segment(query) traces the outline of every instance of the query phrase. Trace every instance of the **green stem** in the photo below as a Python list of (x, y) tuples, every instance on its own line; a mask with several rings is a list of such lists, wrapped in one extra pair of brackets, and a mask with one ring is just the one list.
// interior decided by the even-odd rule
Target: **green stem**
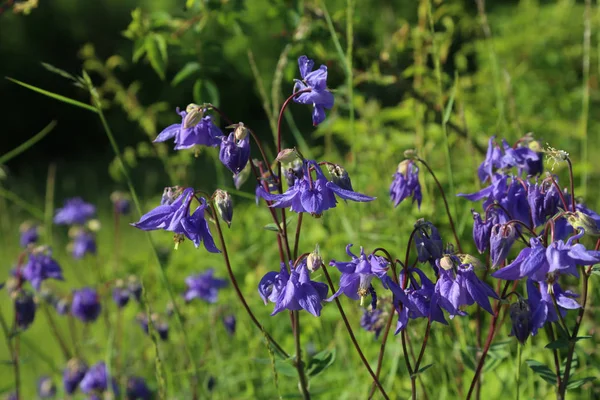
[(291, 311), (292, 317), (294, 322), (293, 325), (293, 330), (295, 342), (296, 357), (295, 364), (298, 373), (299, 379), (299, 386), (304, 400), (310, 400), (310, 395), (308, 387), (308, 381), (305, 372), (301, 357), (302, 352), (300, 338), (301, 340), (300, 331), (300, 318), (299, 311)]
[(583, 58), (583, 91), (582, 104), (581, 127), (581, 131), (582, 141), (581, 139), (582, 162), (584, 166), (581, 177), (582, 181), (581, 185), (584, 197), (587, 192), (587, 186), (589, 173), (588, 162), (589, 155), (588, 150), (588, 123), (589, 115), (590, 93), (590, 61), (591, 39), (591, 0), (585, 0), (584, 23)]
[(521, 369), (522, 351), (522, 345), (519, 343), (517, 344), (518, 348), (517, 360), (516, 373), (516, 388), (517, 392), (516, 395), (516, 399), (519, 400), (520, 398), (520, 373)]
[(18, 359), (18, 354), (15, 347), (12, 342), (11, 336), (11, 332), (7, 323), (0, 308), (0, 324), (5, 337), (7, 347), (9, 352), (11, 356), (11, 361), (13, 365), (13, 369), (15, 381), (15, 392), (17, 400), (19, 400), (20, 388), (20, 373)]

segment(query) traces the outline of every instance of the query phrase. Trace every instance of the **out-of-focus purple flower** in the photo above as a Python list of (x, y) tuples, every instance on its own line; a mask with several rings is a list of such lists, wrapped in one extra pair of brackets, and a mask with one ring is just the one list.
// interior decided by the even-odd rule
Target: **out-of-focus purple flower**
[(511, 304), (509, 311), (509, 314), (512, 322), (512, 326), (510, 335), (515, 336), (520, 343), (524, 344), (531, 333), (532, 327), (532, 315), (530, 306), (526, 301), (520, 298), (516, 303)]
[[(159, 338), (162, 340), (167, 340), (169, 333), (169, 326), (167, 322), (162, 319), (158, 314), (154, 313), (151, 316), (152, 325), (158, 334)], [(146, 334), (149, 334), (149, 322), (146, 314), (140, 313), (136, 318), (137, 321), (142, 328)]]
[(66, 298), (62, 298), (57, 300), (54, 304), (54, 306), (59, 315), (67, 315), (69, 312), (71, 305), (70, 301)]
[(56, 386), (52, 380), (49, 376), (43, 376), (39, 378), (37, 385), (37, 389), (38, 397), (43, 399), (48, 398), (53, 398), (56, 394)]
[(236, 330), (236, 319), (234, 315), (231, 314), (229, 315), (224, 316), (222, 320), (226, 330), (230, 335), (234, 335)]
[(439, 297), (436, 293), (436, 285), (426, 276), (424, 272), (417, 268), (408, 268), (408, 279), (404, 268), (400, 273), (398, 280), (401, 284), (406, 280), (407, 285), (405, 289), (392, 282), (390, 278), (386, 278), (389, 286), (395, 297), (394, 302), (394, 306), (398, 313), (398, 320), (395, 334), (397, 334), (407, 326), (409, 319), (428, 318), (432, 320), (443, 324), (447, 324), (442, 310), (437, 300)]
[(217, 300), (218, 290), (227, 286), (227, 280), (213, 277), (215, 269), (211, 268), (201, 274), (193, 275), (186, 278), (185, 281), (187, 289), (184, 295), (186, 301), (188, 302), (196, 298), (205, 300), (210, 303), (215, 303)]
[(406, 159), (398, 164), (397, 172), (393, 175), (394, 179), (390, 187), (390, 196), (396, 208), (402, 201), (410, 196), (413, 196), (413, 204), (416, 200), (417, 202), (419, 210), (422, 200), (421, 186), (418, 177), (419, 169), (414, 161)]
[(171, 125), (163, 130), (153, 142), (163, 142), (168, 140), (174, 138), (175, 150), (189, 149), (194, 146), (199, 145), (211, 147), (217, 147), (220, 143), (220, 137), (224, 135), (219, 128), (213, 123), (211, 116), (203, 116), (205, 110), (195, 104), (190, 104), (184, 112), (177, 108), (177, 112), (182, 118), (182, 123)]
[(527, 283), (528, 301), (532, 314), (532, 324), (531, 329), (533, 335), (537, 334), (538, 329), (542, 328), (546, 322), (554, 322), (558, 321), (558, 315), (552, 299), (553, 292), (561, 314), (564, 318), (567, 309), (577, 309), (581, 307), (573, 298), (578, 297), (578, 295), (570, 291), (563, 291), (556, 280), (552, 285), (542, 281), (537, 283), (528, 278)]
[(375, 339), (378, 338), (381, 331), (385, 325), (385, 313), (380, 309), (367, 309), (365, 308), (362, 316), (360, 321), (360, 325), (364, 330), (375, 333)]
[(141, 283), (137, 277), (133, 275), (132, 275), (128, 277), (127, 286), (128, 290), (131, 294), (138, 302), (141, 301), (142, 291), (142, 287)]
[(52, 253), (48, 247), (40, 247), (33, 250), (29, 255), (28, 261), (22, 269), (22, 276), (31, 283), (34, 288), (39, 291), (43, 280), (50, 279), (63, 280), (62, 271), (56, 260), (51, 257)]
[(459, 307), (476, 303), (492, 315), (492, 310), (489, 297), (496, 299), (498, 298), (497, 294), (485, 283), (478, 278), (474, 271), (474, 266), (471, 264), (466, 264), (458, 257), (454, 255), (447, 255), (436, 261), (439, 271), (439, 277), (435, 287), (435, 292), (438, 304), (449, 313), (451, 317), (458, 315), (466, 315)]
[(114, 191), (116, 192), (111, 193), (110, 198), (111, 202), (113, 203), (114, 211), (119, 214), (124, 215), (128, 215), (131, 210), (131, 203), (130, 199), (128, 195), (124, 193), (119, 191)]
[(517, 233), (515, 227), (511, 224), (505, 225), (497, 224), (492, 227), (490, 238), (490, 253), (493, 267), (499, 267), (505, 260), (510, 250), (516, 239)]
[(96, 254), (97, 249), (96, 244), (96, 240), (94, 234), (83, 229), (81, 229), (75, 236), (73, 241), (72, 248), (72, 254), (75, 259), (79, 259), (83, 258), (87, 254)]
[(16, 392), (11, 392), (3, 399), (6, 400), (19, 400), (19, 399)]
[(81, 359), (74, 358), (69, 360), (66, 367), (63, 372), (63, 381), (64, 389), (66, 394), (71, 395), (76, 391), (81, 381), (84, 377), (88, 369), (87, 365)]
[(34, 223), (26, 222), (21, 225), (19, 229), (20, 233), (20, 243), (21, 247), (26, 248), (31, 244), (35, 244), (39, 238), (38, 225)]
[[(202, 241), (207, 251), (215, 253), (221, 252), (217, 249), (204, 216), (207, 205), (205, 198), (200, 198), (200, 204), (192, 214), (193, 215), (189, 215), (191, 203), (195, 196), (193, 188), (186, 188), (174, 199), (170, 188), (166, 188), (159, 206), (142, 216), (140, 220), (132, 225), (139, 229), (148, 231), (152, 230), (163, 229), (188, 238), (198, 247)], [(178, 238), (176, 242), (178, 244), (180, 240)]]
[(116, 385), (116, 382), (109, 377), (108, 370), (104, 362), (98, 362), (98, 363), (90, 367), (85, 374), (79, 385), (82, 391), (87, 394), (93, 393), (95, 394), (102, 393), (111, 389), (108, 384), (111, 384), (113, 392), (118, 395), (118, 389)]
[[(337, 202), (336, 195), (345, 200), (350, 200), (360, 202), (365, 202), (374, 200), (375, 198), (359, 193), (341, 188), (336, 184), (326, 179), (320, 167), (316, 161), (310, 160), (305, 160), (303, 168), (304, 174), (302, 179), (297, 179), (291, 187), (283, 194), (270, 194), (261, 186), (257, 188), (257, 194), (264, 198), (265, 200), (275, 202), (270, 206), (280, 208), (291, 207), (291, 210), (297, 212), (307, 212), (314, 216), (319, 216), (325, 211), (336, 206)], [(312, 179), (311, 169), (315, 171), (316, 175), (316, 179)]]
[(29, 292), (20, 288), (17, 292), (13, 292), (14, 305), (15, 317), (16, 324), (18, 328), (23, 330), (27, 329), (34, 320), (35, 316), (36, 308), (36, 304), (33, 295)]
[(334, 104), (334, 97), (332, 93), (327, 90), (327, 67), (322, 64), (318, 70), (313, 71), (314, 61), (303, 55), (298, 58), (299, 68), (302, 80), (295, 80), (294, 93), (307, 89), (311, 89), (309, 92), (303, 93), (293, 99), (294, 101), (301, 104), (309, 104), (314, 106), (312, 117), (313, 125), (316, 126), (326, 118), (325, 109), (331, 109)]
[(118, 308), (122, 308), (127, 305), (131, 296), (129, 289), (125, 285), (125, 283), (120, 279), (116, 281), (115, 286), (112, 291), (112, 297), (114, 301)]
[(90, 288), (81, 288), (83, 289), (73, 291), (73, 298), (71, 306), (71, 314), (82, 321), (87, 323), (95, 321), (101, 313), (101, 305), (99, 297), (96, 291)]
[(415, 231), (414, 240), (417, 251), (418, 261), (421, 262), (426, 262), (428, 261), (433, 264), (436, 260), (442, 256), (443, 246), (442, 238), (437, 229), (431, 222), (421, 219), (414, 225)]
[(79, 196), (65, 201), (64, 207), (58, 209), (54, 217), (54, 224), (64, 224), (68, 225), (77, 224), (82, 225), (94, 215), (97, 209), (93, 205), (85, 202)]
[(127, 400), (152, 400), (152, 391), (148, 387), (144, 379), (140, 377), (133, 376), (128, 378), (127, 382), (126, 391), (126, 396)]
[(259, 293), (266, 305), (268, 300), (276, 304), (271, 316), (286, 309), (293, 311), (304, 309), (315, 316), (320, 316), (322, 306), (321, 302), (327, 297), (328, 287), (326, 284), (310, 280), (309, 273), (304, 259), (294, 269), (291, 260), (290, 263), (291, 274), (287, 272), (285, 265), (281, 263), (281, 269), (279, 273), (273, 271), (266, 274), (259, 283)]
[(235, 175), (239, 174), (245, 167), (248, 162), (250, 155), (250, 138), (247, 136), (240, 140), (236, 139), (235, 135), (232, 131), (227, 137), (222, 137), (219, 155), (220, 161)]
[(373, 278), (377, 278), (381, 279), (387, 272), (389, 268), (389, 263), (385, 258), (372, 254), (366, 255), (362, 246), (360, 249), (360, 256), (354, 255), (350, 250), (352, 244), (346, 245), (346, 253), (351, 257), (351, 261), (345, 262), (330, 260), (329, 266), (335, 266), (342, 274), (340, 280), (339, 290), (326, 300), (330, 301), (342, 294), (354, 300), (361, 300), (361, 305), (363, 300), (370, 292), (371, 282)]

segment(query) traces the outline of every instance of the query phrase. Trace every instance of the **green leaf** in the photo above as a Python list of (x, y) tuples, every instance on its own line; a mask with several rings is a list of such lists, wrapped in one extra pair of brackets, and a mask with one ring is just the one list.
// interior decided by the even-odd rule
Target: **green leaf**
[(307, 370), (308, 375), (312, 377), (317, 375), (333, 364), (335, 360), (336, 356), (336, 349), (326, 350), (320, 352), (316, 354), (310, 359), (308, 363)]
[(144, 39), (136, 39), (133, 46), (133, 51), (132, 62), (137, 63), (141, 57), (145, 54), (146, 54), (147, 49), (146, 48)]
[(266, 225), (265, 224), (264, 229), (276, 232), (279, 232), (279, 230), (276, 224), (274, 223), (270, 223)]
[(470, 354), (463, 350), (461, 350), (461, 354), (463, 363), (466, 367), (473, 371), (476, 369), (474, 361), (474, 357)]
[(4, 164), (11, 159), (25, 151), (31, 147), (43, 138), (49, 133), (53, 130), (57, 123), (56, 121), (52, 121), (44, 128), (40, 132), (12, 150), (6, 153), (0, 157), (0, 165)]
[(12, 82), (36, 92), (59, 101), (72, 105), (97, 113), (98, 112), (96, 108), (92, 106), (78, 101), (55, 93), (51, 92), (45, 90), (6, 76), (6, 79)]
[(208, 93), (208, 98), (210, 103), (217, 107), (219, 107), (220, 99), (219, 91), (217, 87), (212, 81), (208, 80), (205, 82), (205, 86)]
[(429, 364), (420, 368), (419, 370), (412, 374), (414, 375), (411, 376), (415, 376), (422, 373), (433, 366), (434, 364), (435, 363), (430, 363), (432, 364)]
[(568, 348), (569, 344), (568, 340), (564, 338), (560, 338), (558, 339), (553, 341), (549, 343), (545, 346), (545, 348), (550, 349), (557, 349)]
[(146, 37), (145, 43), (146, 53), (147, 58), (150, 63), (152, 67), (162, 80), (165, 80), (166, 62), (166, 43), (162, 37), (162, 36), (156, 34), (151, 36)]
[(194, 84), (192, 93), (193, 95), (192, 97), (195, 104), (200, 104), (202, 103), (202, 81), (201, 79), (197, 79)]
[(449, 121), (453, 106), (458, 84), (458, 76), (457, 78), (456, 76), (454, 85), (448, 102), (445, 109), (443, 117), (443, 124), (445, 124)]
[(527, 365), (537, 374), (544, 380), (550, 384), (555, 385), (557, 381), (556, 375), (550, 368), (543, 364), (535, 360), (530, 359), (526, 361)]
[(289, 377), (297, 377), (298, 372), (296, 368), (292, 365), (292, 361), (293, 360), (290, 359), (286, 360), (275, 360), (275, 368), (278, 374)]
[(188, 62), (175, 76), (171, 82), (171, 86), (175, 86), (182, 82), (182, 81), (186, 79), (196, 72), (200, 70), (201, 68), (200, 64), (196, 62)]
[(77, 78), (73, 75), (65, 71), (50, 64), (42, 62), (42, 66), (49, 71), (70, 80), (77, 81)]
[(567, 385), (567, 389), (570, 390), (578, 388), (588, 382), (590, 382), (596, 380), (596, 377), (584, 377), (586, 378), (575, 379), (577, 380), (572, 380), (570, 379)]

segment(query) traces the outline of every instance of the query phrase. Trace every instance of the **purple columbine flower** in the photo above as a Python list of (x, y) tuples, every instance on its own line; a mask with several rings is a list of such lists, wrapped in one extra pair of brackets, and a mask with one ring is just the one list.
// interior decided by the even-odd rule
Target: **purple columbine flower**
[(318, 70), (313, 71), (314, 66), (314, 62), (304, 55), (299, 57), (298, 62), (300, 73), (303, 80), (295, 80), (294, 93), (307, 89), (312, 89), (308, 92), (305, 92), (294, 98), (295, 103), (314, 105), (312, 117), (313, 125), (316, 126), (325, 120), (325, 109), (331, 109), (334, 104), (334, 97), (332, 93), (327, 90), (327, 67), (322, 64)]
[(234, 315), (231, 314), (229, 315), (224, 316), (222, 320), (226, 330), (230, 335), (234, 335), (236, 330), (236, 319)]
[(443, 246), (443, 242), (438, 230), (431, 222), (421, 219), (417, 221), (414, 227), (416, 231), (414, 237), (415, 244), (417, 251), (418, 261), (423, 263), (428, 261), (433, 264), (436, 262), (434, 261), (442, 256)]
[(228, 137), (223, 136), (220, 146), (219, 158), (224, 165), (236, 176), (243, 170), (248, 162), (250, 155), (250, 138), (247, 134), (243, 139), (238, 140), (234, 132), (231, 132)]
[[(270, 206), (281, 208), (290, 207), (292, 211), (299, 212), (307, 212), (314, 216), (320, 216), (325, 211), (336, 206), (337, 202), (335, 195), (345, 200), (350, 200), (358, 202), (365, 202), (374, 200), (375, 198), (349, 190), (343, 189), (336, 184), (326, 179), (325, 176), (317, 162), (312, 160), (305, 160), (303, 168), (304, 174), (303, 179), (297, 179), (294, 184), (284, 194), (270, 194), (261, 186), (257, 188), (257, 194), (266, 200), (275, 202)], [(311, 168), (316, 172), (316, 179), (312, 179)]]
[(75, 259), (79, 259), (83, 258), (87, 254), (96, 254), (97, 250), (96, 244), (96, 240), (94, 234), (83, 229), (78, 231), (73, 240), (72, 247), (72, 255)]
[(321, 302), (327, 297), (328, 287), (326, 284), (310, 280), (309, 273), (304, 259), (294, 268), (290, 260), (291, 275), (287, 270), (285, 264), (281, 262), (281, 269), (279, 273), (273, 271), (266, 274), (259, 283), (259, 293), (266, 306), (268, 300), (276, 304), (271, 316), (286, 309), (292, 311), (304, 309), (315, 316), (320, 316), (322, 308)]
[(387, 272), (389, 268), (389, 262), (383, 257), (372, 254), (366, 255), (362, 246), (360, 249), (360, 256), (354, 255), (350, 250), (352, 244), (346, 245), (346, 253), (353, 259), (348, 262), (340, 262), (332, 259), (328, 265), (335, 266), (342, 274), (340, 280), (340, 285), (338, 291), (331, 296), (327, 301), (331, 301), (335, 298), (342, 294), (354, 300), (360, 300), (362, 304), (365, 297), (370, 293), (371, 284), (372, 278), (377, 278), (381, 279)]
[(140, 377), (133, 376), (128, 378), (126, 388), (126, 396), (127, 400), (151, 400), (153, 395), (151, 390), (148, 387), (144, 379)]
[(19, 229), (20, 233), (20, 243), (21, 247), (26, 248), (31, 244), (35, 244), (39, 238), (38, 225), (26, 222), (21, 225)]
[(528, 301), (532, 314), (532, 320), (531, 325), (532, 335), (536, 335), (538, 330), (543, 327), (546, 322), (554, 322), (558, 321), (558, 317), (552, 296), (553, 293), (559, 307), (561, 315), (564, 317), (567, 309), (577, 309), (581, 307), (573, 298), (578, 297), (578, 295), (570, 291), (563, 291), (556, 280), (551, 285), (544, 281), (537, 283), (528, 278), (527, 283)]
[(481, 215), (473, 210), (471, 210), (473, 217), (474, 222), (473, 225), (473, 239), (479, 253), (484, 253), (489, 247), (491, 234), (493, 226), (499, 223), (498, 215), (492, 207), (488, 212), (486, 216), (485, 221), (481, 219)]
[(82, 391), (87, 394), (93, 393), (95, 394), (102, 393), (109, 390), (109, 382), (111, 385), (114, 393), (118, 393), (116, 382), (109, 377), (108, 371), (105, 362), (98, 362), (98, 363), (90, 367), (85, 374), (79, 385)]
[(82, 225), (95, 215), (96, 209), (93, 205), (85, 202), (79, 196), (65, 201), (64, 207), (58, 209), (54, 217), (54, 224), (60, 224), (71, 225), (75, 224)]
[(545, 224), (547, 218), (555, 215), (559, 210), (559, 205), (561, 205), (560, 195), (556, 188), (547, 179), (540, 183), (530, 184), (529, 185), (527, 193), (527, 198), (534, 226), (537, 227)]
[(215, 253), (220, 253), (215, 244), (204, 216), (207, 205), (205, 198), (200, 198), (200, 204), (191, 215), (189, 213), (192, 200), (195, 198), (193, 188), (187, 188), (180, 192), (171, 188), (166, 188), (159, 206), (142, 216), (140, 220), (132, 225), (139, 229), (148, 231), (153, 230), (162, 229), (173, 232), (182, 237), (176, 238), (176, 249), (178, 244), (184, 236), (191, 240), (197, 248), (202, 241), (207, 251)]
[(409, 319), (426, 318), (439, 322), (443, 324), (447, 324), (442, 310), (436, 299), (438, 298), (435, 292), (435, 284), (426, 276), (424, 272), (417, 268), (408, 268), (408, 279), (404, 268), (400, 273), (398, 281), (403, 285), (406, 279), (406, 288), (402, 289), (389, 278), (385, 278), (394, 296), (394, 306), (398, 313), (398, 320), (395, 334), (397, 334), (407, 326)]
[(43, 399), (47, 398), (51, 398), (55, 396), (57, 391), (56, 386), (52, 380), (49, 376), (43, 376), (39, 378), (37, 385), (37, 389), (38, 397)]
[(52, 255), (51, 250), (47, 247), (40, 247), (33, 250), (29, 255), (28, 261), (23, 268), (22, 273), (23, 277), (30, 282), (35, 289), (39, 291), (42, 283), (44, 280), (49, 279), (64, 280), (61, 269), (57, 262), (50, 256)]
[(524, 345), (532, 330), (532, 315), (530, 306), (524, 299), (520, 298), (516, 303), (511, 304), (509, 311), (509, 314), (512, 322), (512, 326), (510, 336), (515, 336), (520, 343)]
[(493, 176), (494, 170), (501, 167), (502, 152), (495, 142), (495, 136), (493, 136), (489, 139), (487, 152), (486, 157), (478, 169), (478, 176), (481, 182), (485, 182), (489, 176), (490, 179)]
[(422, 200), (421, 186), (418, 177), (419, 169), (413, 160), (404, 160), (398, 164), (397, 172), (393, 175), (394, 179), (390, 187), (390, 196), (396, 208), (402, 201), (410, 196), (413, 196), (413, 204), (416, 200), (417, 202), (419, 210)]
[(185, 281), (187, 289), (184, 295), (186, 302), (188, 302), (196, 298), (205, 300), (210, 303), (215, 303), (217, 300), (218, 290), (227, 286), (227, 280), (213, 277), (215, 269), (211, 268), (201, 274), (193, 275), (186, 278)]
[(497, 294), (485, 283), (478, 278), (474, 271), (474, 266), (471, 264), (464, 264), (456, 255), (447, 255), (436, 261), (439, 271), (439, 277), (435, 287), (436, 298), (439, 305), (449, 313), (451, 317), (458, 315), (467, 315), (459, 308), (465, 305), (479, 304), (482, 308), (491, 314), (493, 313), (488, 296), (498, 300)]
[(78, 387), (81, 381), (85, 376), (88, 369), (87, 365), (81, 359), (73, 358), (67, 362), (67, 365), (63, 372), (63, 381), (64, 389), (66, 394), (70, 395), (74, 394)]
[(14, 301), (15, 320), (17, 328), (24, 330), (28, 328), (34, 320), (36, 311), (36, 304), (33, 296), (30, 292), (20, 289), (17, 292), (12, 294)]
[(168, 140), (174, 138), (175, 150), (189, 149), (197, 145), (212, 147), (217, 147), (221, 142), (220, 137), (224, 135), (219, 128), (213, 123), (211, 116), (203, 116), (205, 110), (195, 104), (190, 104), (185, 111), (181, 111), (177, 107), (177, 112), (182, 118), (182, 123), (171, 125), (163, 130), (153, 142), (163, 142)]
[(73, 298), (71, 306), (71, 314), (86, 323), (93, 322), (97, 319), (101, 311), (101, 305), (99, 297), (96, 291), (90, 288), (85, 288), (78, 290), (73, 291)]
[(506, 225), (497, 224), (492, 227), (490, 238), (490, 253), (493, 267), (498, 267), (505, 261), (511, 248), (515, 241), (517, 233), (515, 228), (512, 224)]

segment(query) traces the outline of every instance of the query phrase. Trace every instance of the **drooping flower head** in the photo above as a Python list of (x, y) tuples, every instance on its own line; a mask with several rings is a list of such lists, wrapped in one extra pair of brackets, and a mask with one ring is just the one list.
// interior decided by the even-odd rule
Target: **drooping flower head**
[(140, 281), (135, 275), (131, 275), (128, 277), (127, 284), (127, 288), (128, 290), (135, 299), (135, 300), (139, 302), (141, 301), (142, 291), (143, 289)]
[(474, 266), (472, 262), (466, 261), (474, 257), (460, 257), (456, 255), (447, 254), (436, 261), (439, 271), (439, 277), (435, 287), (435, 291), (437, 303), (453, 317), (456, 315), (466, 315), (461, 308), (476, 303), (480, 305), (483, 309), (492, 314), (492, 310), (489, 297), (497, 299), (498, 295), (485, 283), (478, 278), (474, 271)]
[(386, 275), (389, 268), (389, 262), (383, 257), (372, 254), (366, 255), (363, 248), (361, 246), (359, 257), (352, 253), (350, 249), (352, 244), (346, 245), (346, 253), (351, 257), (351, 261), (345, 262), (330, 260), (329, 266), (335, 266), (342, 274), (338, 291), (327, 300), (330, 301), (342, 294), (354, 300), (361, 300), (361, 304), (366, 296), (370, 293), (372, 278), (381, 278)]
[(52, 380), (49, 376), (43, 376), (39, 378), (37, 385), (37, 389), (38, 397), (43, 399), (48, 398), (53, 398), (56, 394), (56, 386)]
[(423, 219), (419, 219), (414, 226), (415, 231), (414, 240), (417, 251), (418, 261), (423, 263), (425, 262), (429, 262), (434, 266), (436, 260), (442, 256), (443, 248), (443, 242), (438, 230), (432, 223)]
[(188, 188), (181, 190), (178, 188), (166, 188), (159, 206), (142, 216), (140, 220), (132, 225), (139, 229), (147, 231), (161, 229), (172, 232), (176, 234), (175, 240), (176, 246), (186, 237), (193, 242), (197, 248), (202, 241), (207, 251), (215, 253), (221, 252), (216, 247), (204, 215), (207, 205), (206, 200), (200, 196), (199, 200), (200, 204), (190, 216), (190, 209), (191, 203), (194, 198), (194, 189)]
[(14, 304), (15, 320), (17, 328), (24, 330), (28, 328), (34, 320), (36, 311), (36, 304), (33, 295), (29, 292), (23, 289), (19, 289), (11, 294), (13, 298)]
[(492, 226), (490, 238), (490, 253), (493, 267), (498, 267), (505, 261), (508, 254), (517, 237), (517, 231), (513, 224), (504, 224), (506, 225), (497, 224)]
[(246, 135), (243, 139), (238, 140), (234, 132), (231, 132), (228, 137), (223, 136), (220, 146), (219, 159), (236, 177), (245, 167), (248, 162), (250, 155), (250, 138)]
[(85, 374), (79, 385), (82, 391), (87, 394), (93, 393), (96, 394), (101, 394), (110, 389), (108, 384), (111, 384), (113, 392), (118, 392), (117, 389), (116, 382), (109, 377), (108, 370), (104, 362), (98, 362), (98, 363), (90, 367)]
[(186, 111), (181, 111), (177, 107), (177, 112), (182, 118), (182, 123), (171, 125), (163, 130), (153, 142), (163, 142), (168, 140), (174, 138), (175, 150), (189, 149), (197, 145), (212, 147), (217, 147), (221, 142), (220, 137), (224, 135), (219, 128), (213, 123), (211, 115), (204, 116), (205, 110), (194, 104), (187, 105)]
[(186, 278), (185, 281), (187, 288), (184, 296), (186, 301), (188, 302), (196, 298), (205, 300), (210, 303), (215, 303), (217, 300), (218, 290), (227, 286), (227, 280), (214, 277), (214, 269), (210, 268), (201, 274), (193, 275)]
[(267, 300), (276, 304), (271, 316), (286, 309), (292, 311), (304, 309), (315, 316), (319, 317), (322, 309), (322, 302), (327, 297), (328, 287), (326, 284), (310, 280), (309, 272), (306, 265), (306, 261), (302, 260), (294, 269), (293, 262), (290, 262), (291, 273), (288, 273), (285, 264), (281, 263), (281, 269), (279, 273), (273, 271), (266, 274), (259, 283), (258, 291), (266, 306)]
[(84, 322), (88, 323), (96, 320), (100, 314), (101, 310), (101, 305), (99, 297), (96, 291), (90, 288), (85, 288), (78, 290), (73, 291), (73, 298), (71, 306), (71, 314)]
[(390, 196), (396, 208), (404, 199), (413, 196), (413, 203), (417, 200), (418, 208), (420, 209), (422, 198), (421, 187), (418, 178), (419, 169), (414, 161), (415, 160), (407, 159), (399, 163), (397, 170), (393, 177), (394, 179), (390, 187)]
[(56, 261), (51, 257), (52, 253), (49, 247), (45, 246), (41, 246), (34, 249), (30, 252), (28, 260), (22, 270), (22, 274), (23, 278), (30, 282), (35, 289), (39, 291), (44, 280), (49, 279), (63, 280), (62, 270)]
[(151, 400), (153, 395), (151, 390), (148, 387), (145, 381), (142, 377), (138, 377), (132, 376), (127, 379), (126, 392), (126, 396), (127, 400)]
[(381, 309), (372, 309), (366, 308), (363, 310), (363, 314), (360, 321), (360, 326), (365, 330), (374, 333), (377, 340), (381, 331), (385, 325), (385, 319), (386, 313)]
[[(257, 190), (257, 193), (266, 200), (274, 202), (271, 206), (281, 208), (290, 207), (292, 211), (299, 212), (307, 212), (314, 216), (319, 216), (325, 211), (336, 206), (337, 202), (336, 195), (345, 200), (350, 200), (358, 202), (365, 202), (374, 200), (376, 198), (342, 188), (333, 182), (327, 180), (321, 168), (317, 162), (312, 160), (305, 160), (303, 167), (303, 178), (295, 180), (293, 185), (284, 194), (270, 194), (260, 186)], [(312, 176), (312, 170), (317, 175), (315, 180)]]
[(493, 226), (499, 223), (499, 217), (495, 207), (493, 207), (488, 209), (484, 220), (482, 220), (480, 213), (471, 210), (473, 217), (473, 239), (478, 251), (482, 254), (489, 248), (492, 229)]
[(79, 196), (65, 201), (64, 207), (58, 209), (54, 217), (54, 223), (57, 224), (71, 225), (76, 224), (83, 225), (88, 220), (94, 216), (96, 209), (93, 205), (85, 202)]
[(64, 389), (66, 394), (71, 395), (76, 391), (81, 381), (84, 377), (86, 373), (88, 368), (86, 364), (81, 359), (74, 358), (69, 360), (66, 367), (63, 372), (63, 383)]
[(35, 244), (39, 238), (38, 225), (34, 223), (30, 222), (25, 222), (20, 225), (19, 229), (20, 235), (20, 243), (21, 247), (26, 248), (31, 244)]
[(313, 71), (314, 66), (314, 62), (304, 55), (298, 58), (299, 68), (302, 80), (295, 80), (294, 93), (307, 89), (311, 89), (310, 91), (301, 94), (294, 98), (294, 101), (301, 104), (308, 104), (314, 106), (312, 117), (313, 125), (316, 126), (325, 120), (325, 109), (331, 109), (334, 104), (334, 97), (332, 93), (327, 90), (327, 66), (321, 65), (319, 69)]
[(512, 326), (510, 335), (515, 336), (520, 343), (524, 345), (532, 330), (532, 315), (530, 305), (524, 300), (520, 298), (517, 302), (512, 304), (509, 309), (509, 314), (512, 322)]

